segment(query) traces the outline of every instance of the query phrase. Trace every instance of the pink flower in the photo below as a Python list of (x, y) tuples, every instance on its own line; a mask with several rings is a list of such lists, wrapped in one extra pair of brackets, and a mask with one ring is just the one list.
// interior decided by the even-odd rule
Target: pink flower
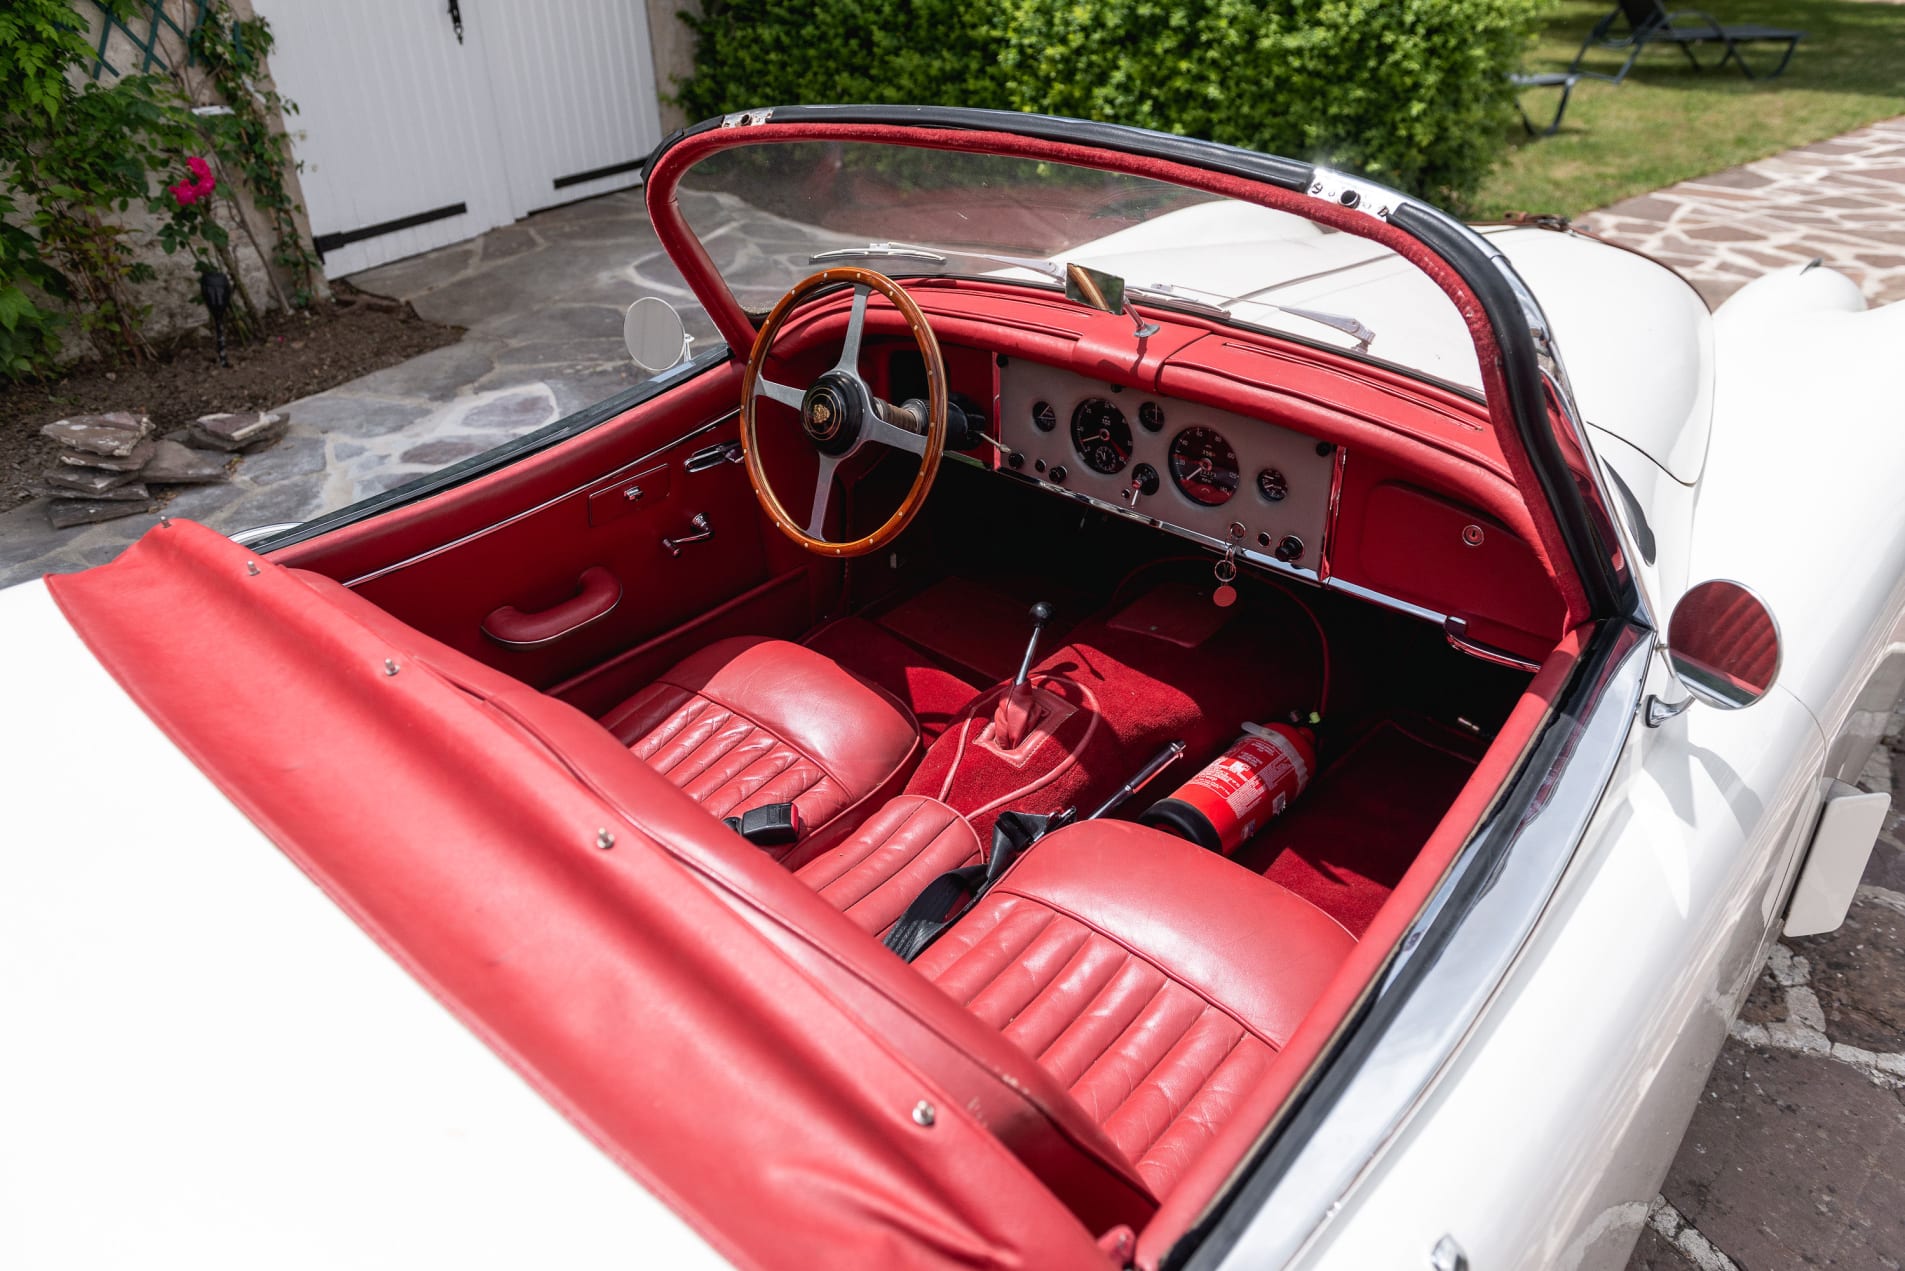
[(197, 184), (204, 186), (208, 186), (216, 182), (207, 161), (201, 157), (193, 156), (187, 159), (187, 166)]
[(190, 206), (202, 196), (202, 191), (190, 182), (182, 181), (167, 188), (180, 207)]

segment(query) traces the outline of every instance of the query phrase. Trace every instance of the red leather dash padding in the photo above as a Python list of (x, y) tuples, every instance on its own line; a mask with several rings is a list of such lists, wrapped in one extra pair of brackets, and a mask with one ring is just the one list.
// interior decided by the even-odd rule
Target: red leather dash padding
[[(487, 701), (437, 673), (426, 657), (355, 621), (290, 572), (261, 560), (205, 528), (180, 520), (150, 533), (109, 566), (48, 580), (48, 588), (83, 641), (155, 722), (333, 901), (599, 1147), (742, 1267), (1002, 1265), (1103, 1268), (1103, 1256), (1082, 1228), (974, 1117), (825, 991)], [(932, 1127), (917, 1125), (911, 1111), (922, 1098), (936, 1105)], [(640, 1232), (631, 1229), (628, 1258), (641, 1262)], [(617, 835), (611, 851), (596, 846), (602, 827)]]

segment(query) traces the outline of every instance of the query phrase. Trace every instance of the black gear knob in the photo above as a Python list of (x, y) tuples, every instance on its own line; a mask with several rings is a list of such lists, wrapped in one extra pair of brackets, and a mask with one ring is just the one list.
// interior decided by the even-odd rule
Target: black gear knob
[(1013, 682), (1014, 689), (1022, 689), (1027, 682), (1030, 670), (1035, 662), (1040, 635), (1043, 627), (1053, 616), (1053, 608), (1048, 602), (1040, 601), (1031, 606), (1030, 615), (1034, 621), (1034, 627), (1019, 671)]

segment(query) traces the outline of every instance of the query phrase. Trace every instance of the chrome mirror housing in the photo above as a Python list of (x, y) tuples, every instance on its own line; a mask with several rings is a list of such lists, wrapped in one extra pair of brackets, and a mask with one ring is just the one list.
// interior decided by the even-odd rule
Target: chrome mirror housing
[(678, 311), (667, 301), (648, 295), (632, 302), (625, 313), (623, 335), (628, 353), (638, 368), (656, 375), (678, 364), (687, 356), (692, 340)]
[(1716, 578), (1697, 585), (1681, 596), (1670, 617), (1665, 648), (1671, 671), (1690, 696), (1672, 705), (1650, 697), (1647, 708), (1649, 726), (1655, 726), (1685, 711), (1696, 700), (1727, 710), (1747, 708), (1768, 694), (1778, 675), (1782, 653), (1779, 631), (1771, 611), (1755, 593), (1738, 582)]

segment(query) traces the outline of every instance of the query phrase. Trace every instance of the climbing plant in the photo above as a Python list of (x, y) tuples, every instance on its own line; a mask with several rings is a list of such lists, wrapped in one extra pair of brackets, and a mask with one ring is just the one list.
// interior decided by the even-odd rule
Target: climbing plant
[[(43, 373), (56, 362), (66, 330), (76, 329), (102, 351), (136, 359), (153, 356), (143, 325), (149, 311), (133, 290), (155, 273), (134, 248), (148, 236), (164, 253), (190, 255), (200, 270), (225, 272), (236, 286), (235, 328), (241, 336), (255, 325), (256, 309), (243, 284), (227, 225), (253, 233), (237, 197), (241, 182), (270, 225), (269, 257), (294, 284), (286, 306), (308, 304), (317, 287), (317, 263), (297, 225), (298, 206), (285, 184), (294, 163), (286, 136), (271, 125), (272, 113), (297, 109), (268, 86), (263, 67), (273, 39), (263, 19), (236, 19), (225, 0), (205, 2), (188, 40), (188, 63), (155, 73), (128, 73), (102, 84), (85, 73), (104, 58), (90, 43), (70, 0), (5, 0), (0, 6), (0, 378)], [(151, 0), (92, 0), (122, 30)], [(223, 99), (224, 110), (193, 111), (192, 100)]]
[(291, 152), (287, 134), (272, 125), (273, 114), (288, 117), (298, 112), (296, 103), (278, 94), (266, 78), (266, 60), (274, 44), (269, 25), (263, 17), (237, 19), (225, 0), (209, 3), (189, 39), (193, 60), (205, 70), (217, 95), (232, 112), (212, 132), (220, 157), (237, 169), (255, 204), (268, 219), (274, 240), (272, 259), (293, 283), (292, 302), (301, 307), (309, 304), (317, 289), (319, 263), (300, 229), (297, 218), (302, 209), (287, 189), (286, 173), (299, 167)]
[[(153, 273), (132, 251), (123, 215), (136, 204), (168, 218), (148, 176), (153, 170), (177, 162), (196, 140), (190, 112), (169, 81), (150, 75), (126, 75), (110, 84), (95, 83), (74, 72), (94, 56), (68, 0), (8, 0), (0, 9), (0, 173), (5, 180), (4, 231), (0, 238), (0, 368), (11, 376), (44, 369), (60, 347), (60, 330), (71, 322), (101, 343), (138, 359), (152, 353), (140, 326), (146, 311), (129, 289)], [(109, 9), (122, 15), (130, 10), (130, 0), (110, 0)]]

